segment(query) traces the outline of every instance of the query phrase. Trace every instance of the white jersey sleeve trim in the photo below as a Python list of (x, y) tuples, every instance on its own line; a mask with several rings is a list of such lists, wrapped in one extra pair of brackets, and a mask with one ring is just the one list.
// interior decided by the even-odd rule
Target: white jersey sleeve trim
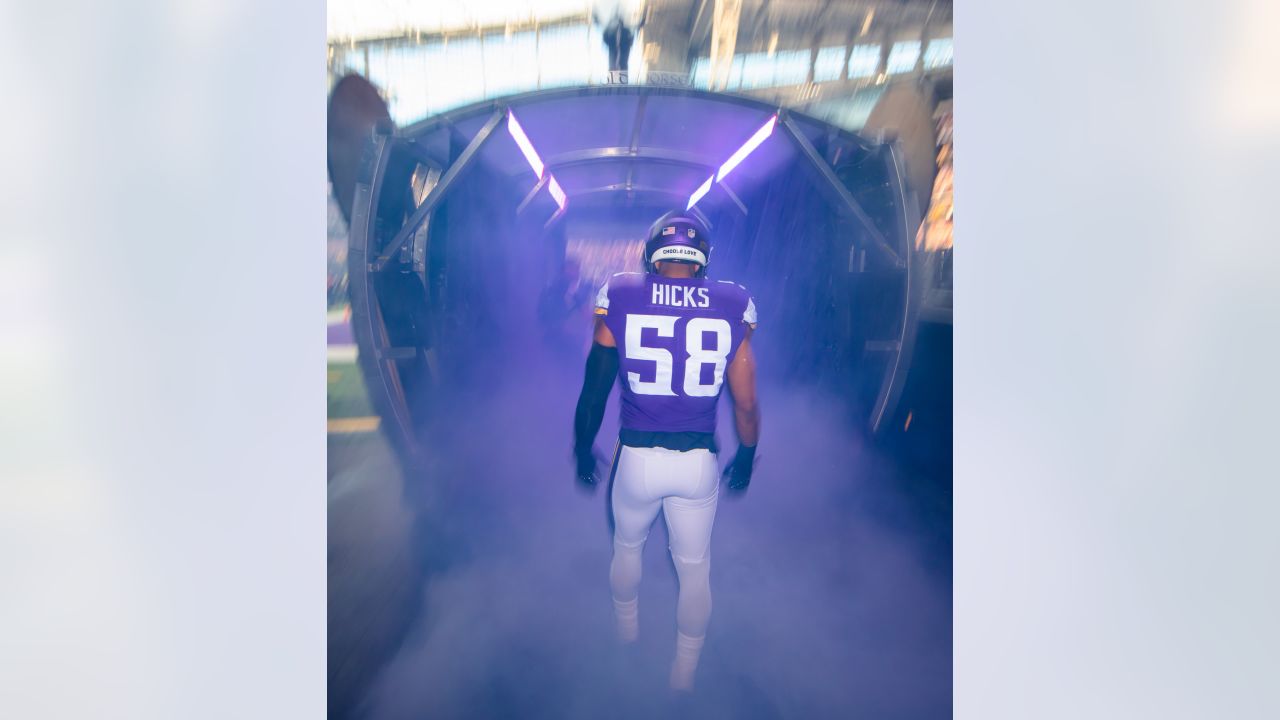
[(743, 315), (743, 322), (753, 327), (755, 327), (758, 321), (757, 316), (757, 311), (752, 298), (749, 298)]
[(607, 314), (609, 303), (608, 291), (609, 287), (607, 280), (601, 287), (597, 294), (595, 304), (597, 314)]

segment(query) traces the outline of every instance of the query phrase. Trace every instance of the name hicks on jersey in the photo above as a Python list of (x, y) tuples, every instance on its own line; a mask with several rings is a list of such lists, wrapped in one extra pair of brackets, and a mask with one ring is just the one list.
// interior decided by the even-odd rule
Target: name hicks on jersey
[(685, 287), (664, 285), (655, 282), (652, 286), (652, 304), (676, 307), (692, 307), (705, 308), (709, 307), (709, 296), (706, 288)]

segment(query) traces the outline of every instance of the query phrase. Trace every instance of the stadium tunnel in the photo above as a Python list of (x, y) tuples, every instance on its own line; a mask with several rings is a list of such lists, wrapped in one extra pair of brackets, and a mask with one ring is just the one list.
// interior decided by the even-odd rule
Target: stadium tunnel
[(709, 223), (714, 238), (709, 276), (741, 282), (756, 296), (762, 331), (753, 342), (763, 370), (776, 382), (808, 384), (844, 401), (852, 424), (880, 434), (895, 416), (911, 363), (921, 297), (915, 236), (921, 213), (908, 186), (902, 150), (893, 140), (869, 139), (796, 112), (747, 98), (680, 88), (648, 86), (598, 86), (535, 92), (479, 103), (396, 129), (374, 87), (354, 74), (337, 83), (330, 102), (330, 172), (338, 202), (349, 222), (351, 318), (362, 373), (384, 430), (408, 470), (420, 466), (431, 418), (449, 405), (446, 389), (462, 384), (486, 357), (521, 358), (525, 348), (561, 344), (558, 356), (579, 373), (589, 340), (589, 322), (567, 339), (555, 337), (538, 319), (538, 296), (570, 264), (594, 288), (615, 271), (639, 269), (645, 230), (655, 217), (674, 207), (690, 207)]

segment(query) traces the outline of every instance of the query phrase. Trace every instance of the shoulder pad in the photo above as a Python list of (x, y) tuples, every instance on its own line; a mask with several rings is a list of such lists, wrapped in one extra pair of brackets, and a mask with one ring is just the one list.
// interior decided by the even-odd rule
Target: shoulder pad
[(612, 275), (609, 279), (607, 283), (618, 287), (632, 287), (643, 283), (644, 274), (635, 272), (620, 272)]
[(736, 286), (736, 287), (749, 295), (749, 291), (741, 284), (733, 281), (727, 280), (717, 280), (716, 282), (722, 283)]

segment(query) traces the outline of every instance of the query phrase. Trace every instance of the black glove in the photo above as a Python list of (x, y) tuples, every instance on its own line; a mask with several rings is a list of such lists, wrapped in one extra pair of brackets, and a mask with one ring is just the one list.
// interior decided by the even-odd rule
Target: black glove
[(740, 445), (732, 462), (725, 468), (724, 475), (728, 488), (735, 491), (744, 491), (749, 485), (752, 473), (756, 447)]
[(574, 455), (575, 457), (576, 471), (575, 475), (577, 482), (585, 486), (592, 486), (596, 485), (599, 479), (596, 473), (597, 464), (597, 460), (591, 448), (587, 448), (575, 451)]

